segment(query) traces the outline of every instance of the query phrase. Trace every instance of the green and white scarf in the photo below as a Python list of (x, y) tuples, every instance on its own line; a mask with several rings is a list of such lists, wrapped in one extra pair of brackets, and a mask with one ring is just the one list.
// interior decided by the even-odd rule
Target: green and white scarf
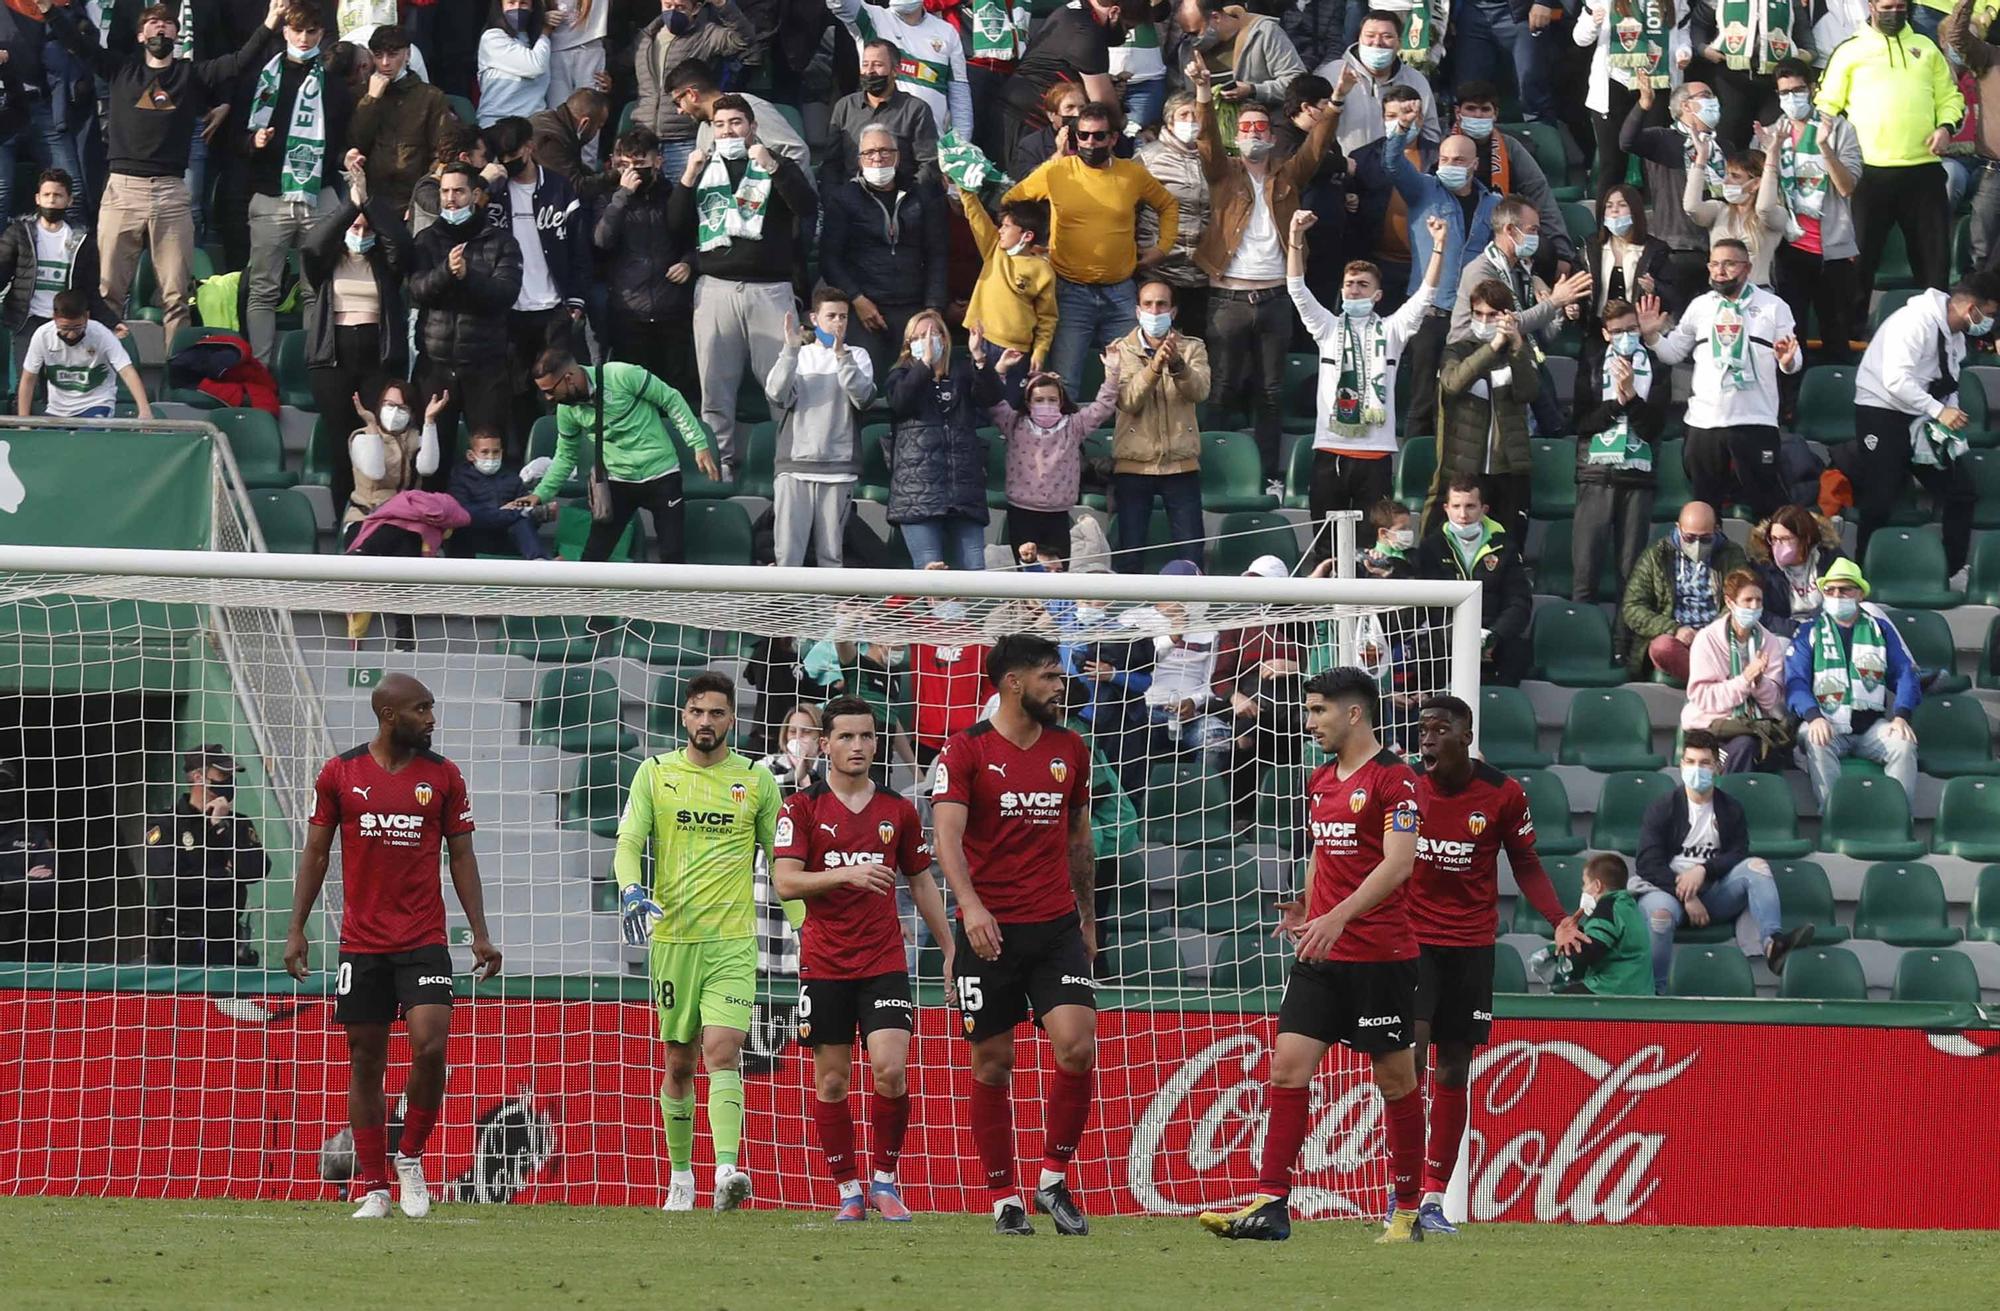
[(1327, 417), (1329, 433), (1359, 439), (1387, 418), (1387, 327), (1379, 315), (1373, 314), (1359, 324), (1343, 313), (1336, 357), (1321, 363), (1336, 368), (1336, 391), (1333, 408)]
[(1611, 23), (1607, 55), (1607, 65), (1628, 75), (1622, 81), (1635, 88), (1642, 85), (1665, 89), (1671, 81), (1668, 61), (1670, 26), (1658, 0), (1618, 0), (1607, 19)]
[(1018, 32), (1013, 22), (1009, 6), (1004, 0), (971, 0), (969, 28), (971, 36), (969, 58), (1010, 61), (1015, 59), (1020, 49)]
[(718, 152), (709, 158), (697, 183), (696, 194), (699, 251), (729, 248), (736, 239), (760, 240), (771, 186), (771, 175), (751, 159), (747, 160), (742, 179), (732, 187), (726, 163)]
[(996, 164), (973, 144), (962, 141), (952, 127), (945, 127), (938, 140), (938, 167), (954, 185), (976, 193), (991, 182), (1007, 188), (1013, 184)]
[[(174, 54), (176, 59), (189, 60), (193, 59), (194, 23), (192, 0), (180, 0), (177, 19), (177, 35)], [(107, 18), (113, 5), (106, 3), (105, 8)]]
[(1400, 59), (1420, 71), (1429, 72), (1443, 52), (1436, 47), (1447, 26), (1450, 8), (1449, 0), (1417, 0), (1404, 15), (1404, 29), (1397, 50)]
[(1710, 344), (1712, 357), (1723, 371), (1722, 386), (1724, 390), (1748, 390), (1755, 386), (1755, 373), (1749, 352), (1750, 336), (1747, 318), (1748, 288), (1743, 299), (1728, 299), (1716, 292), (1716, 307), (1710, 329)]
[[(1646, 472), (1653, 468), (1651, 447), (1645, 439), (1633, 430), (1628, 414), (1621, 413), (1613, 426), (1590, 437), (1586, 459), (1587, 464), (1613, 467), (1619, 470)], [(1641, 402), (1649, 399), (1652, 375), (1650, 355), (1643, 347), (1628, 359), (1632, 367), (1635, 394)], [(1601, 398), (1608, 402), (1614, 400), (1618, 391), (1610, 369), (1616, 354), (1607, 350), (1601, 369)]]
[(1812, 691), (1821, 711), (1837, 733), (1851, 733), (1854, 710), (1883, 713), (1888, 707), (1886, 643), (1878, 625), (1865, 611), (1860, 612), (1852, 629), (1848, 650), (1843, 653), (1838, 624), (1824, 613), (1814, 621)]
[(1796, 50), (1792, 38), (1794, 18), (1794, 0), (1718, 0), (1715, 9), (1718, 27), (1718, 43), (1729, 68), (1769, 74), (1779, 61), (1795, 56)]
[(1797, 219), (1804, 217), (1815, 219), (1822, 217), (1828, 186), (1818, 141), (1819, 123), (1814, 118), (1804, 124), (1794, 145), (1790, 120), (1785, 120), (1779, 146), (1779, 174), (1782, 192), (1788, 208), (1787, 239), (1795, 241), (1804, 235), (1804, 229)]
[[(1705, 171), (1706, 196), (1710, 199), (1722, 198), (1725, 182), (1723, 161), (1723, 151), (1718, 140), (1711, 148)], [(1675, 126), (1684, 138), (1684, 167), (1691, 170), (1695, 167), (1699, 152), (1695, 138), (1685, 125), (1677, 122)]]
[[(317, 53), (305, 66), (304, 80), (299, 87), (285, 133), (284, 157), (281, 172), (281, 198), (288, 201), (313, 202), (321, 189), (326, 140), (323, 108), (324, 60)], [(248, 124), (253, 133), (270, 126), (280, 91), (282, 72), (287, 56), (283, 50), (266, 64), (258, 77)]]
[(1912, 423), (1911, 465), (1942, 468), (1966, 453), (1969, 444), (1964, 436), (1928, 418), (1919, 418)]

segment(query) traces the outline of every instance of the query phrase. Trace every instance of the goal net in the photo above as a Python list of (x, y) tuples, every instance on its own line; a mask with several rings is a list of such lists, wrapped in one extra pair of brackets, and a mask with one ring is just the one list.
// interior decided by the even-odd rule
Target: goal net
[[(1092, 742), (1100, 992), (1099, 1100), (1078, 1160), (1078, 1190), (1097, 1212), (1185, 1213), (1246, 1195), (1255, 1179), (1268, 1048), (1290, 948), (1272, 937), (1278, 902), (1304, 886), (1304, 778), (1320, 759), (1302, 727), (1301, 682), (1335, 663), (1368, 668), (1383, 688), (1385, 742), (1413, 752), (1416, 701), (1449, 690), (1477, 705), (1478, 599), (1469, 583), (701, 568), (0, 547), (0, 775), (0, 1065), (0, 1190), (315, 1199), (336, 1196), (351, 1174), (344, 1042), (330, 1016), (341, 898), (338, 859), (311, 933), (313, 977), (298, 985), (281, 968), (294, 868), (321, 763), (372, 736), (371, 691), (388, 672), (415, 674), (437, 696), (436, 750), (459, 763), (472, 795), (487, 914), (505, 973), (486, 985), (459, 978), (446, 1103), (430, 1171), (455, 1201), (658, 1205), (667, 1173), (657, 1091), (662, 1065), (642, 951), (622, 945), (611, 870), (616, 825), (638, 762), (681, 745), (682, 689), (703, 669), (731, 674), (739, 691), (735, 748), (795, 783), (817, 776), (814, 707), (842, 691), (869, 699), (889, 726), (877, 781), (927, 803), (929, 770), (944, 739), (987, 713), (983, 653), (999, 634), (1037, 631), (1059, 643), (1069, 673), (1071, 720)], [(810, 1131), (811, 1056), (797, 1044), (796, 943), (761, 878), (760, 991), (746, 1055), (746, 1157), (760, 1204), (819, 1208), (834, 1200)], [(968, 1128), (963, 1044), (941, 983), (942, 956), (903, 897), (919, 1005), (904, 1193), (918, 1209), (984, 1209), (985, 1195)], [(1321, 1077), (1295, 1205), (1306, 1215), (1378, 1214), (1387, 1184), (1379, 1103), (1363, 1063), (1342, 1053)], [(1023, 1162), (1039, 1149), (1046, 1045), (1023, 1041), (1014, 1091)], [(468, 933), (447, 879), (448, 932), (458, 970), (469, 970)], [(407, 1053), (398, 1030), (388, 1075), (393, 1144)], [(225, 777), (196, 799), (232, 824), (190, 808), (190, 787)], [(713, 1158), (698, 1114), (697, 1170)]]

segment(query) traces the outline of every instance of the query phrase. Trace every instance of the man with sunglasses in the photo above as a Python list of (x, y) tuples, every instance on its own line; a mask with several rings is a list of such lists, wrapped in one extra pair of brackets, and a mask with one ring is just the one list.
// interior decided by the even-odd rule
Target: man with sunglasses
[(1649, 664), (1678, 682), (1687, 682), (1691, 645), (1697, 633), (1721, 613), (1724, 604), (1723, 581), (1732, 571), (1749, 567), (1743, 550), (1720, 531), (1714, 507), (1704, 502), (1691, 500), (1683, 506), (1674, 532), (1648, 546), (1641, 554), (1626, 585), (1619, 616), (1633, 638), (1627, 660), (1628, 674), (1638, 679)]
[(1779, 374), (1799, 373), (1804, 361), (1791, 310), (1781, 298), (1750, 283), (1750, 257), (1743, 241), (1723, 237), (1712, 244), (1708, 259), (1709, 291), (1695, 299), (1670, 332), (1656, 296), (1643, 297), (1638, 307), (1641, 333), (1659, 363), (1671, 366), (1693, 358), (1694, 371), (1686, 416), (1687, 431), (1683, 459), (1693, 498), (1720, 509), (1727, 501), (1748, 507), (1759, 522), (1790, 500), (1778, 466)]

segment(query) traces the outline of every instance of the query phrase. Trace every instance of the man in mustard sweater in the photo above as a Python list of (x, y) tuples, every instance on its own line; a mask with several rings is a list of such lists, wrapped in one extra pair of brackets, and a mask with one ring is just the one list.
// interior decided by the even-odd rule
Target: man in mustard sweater
[[(1178, 232), (1178, 201), (1140, 163), (1111, 156), (1120, 115), (1108, 105), (1092, 102), (1081, 111), (1076, 124), (1077, 154), (1053, 157), (1007, 193), (1004, 201), (1047, 200), (1052, 209), (1051, 261), (1056, 272), (1059, 313), (1050, 364), (1073, 387), (1080, 378), (1087, 351), (1097, 352), (1127, 334), (1138, 310), (1133, 272), (1166, 259)], [(1158, 214), (1157, 245), (1142, 254), (1137, 247), (1137, 207), (1144, 203)]]
[(1946, 288), (1950, 250), (1950, 214), (1944, 169), (1939, 160), (1963, 116), (1966, 107), (1950, 66), (1932, 40), (1909, 28), (1910, 0), (1870, 0), (1870, 24), (1837, 46), (1828, 58), (1815, 105), (1825, 115), (1844, 115), (1856, 130), (1864, 166), (1851, 200), (1859, 250), (1859, 286), (1871, 289), (1890, 227), (1901, 226), (1912, 271), (1920, 285), (1939, 290)]

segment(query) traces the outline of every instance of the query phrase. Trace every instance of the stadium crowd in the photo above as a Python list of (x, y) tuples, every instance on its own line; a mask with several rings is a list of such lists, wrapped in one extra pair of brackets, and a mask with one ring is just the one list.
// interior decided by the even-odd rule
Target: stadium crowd
[[(1687, 687), (1681, 728), (1719, 738), (1711, 773), (1803, 767), (1823, 802), (1855, 754), (1913, 792), (1919, 748), (1911, 721), (1938, 662), (1918, 659), (1865, 576), (1932, 572), (1932, 609), (1965, 597), (1978, 492), (1968, 452), (1991, 441), (1976, 365), (2000, 310), (2000, 125), (1991, 0), (1770, 0), (1364, 3), (842, 0), (244, 0), (15, 0), (0, 11), (0, 250), (21, 411), (84, 418), (152, 408), (129, 347), (131, 322), (155, 318), (173, 345), (169, 382), (200, 363), (311, 398), (344, 549), (381, 554), (484, 551), (547, 558), (557, 506), (590, 519), (583, 559), (623, 558), (642, 509), (657, 559), (683, 560), (690, 500), (744, 491), (767, 517), (753, 557), (767, 562), (1284, 573), (1327, 567), (1330, 511), (1362, 513), (1366, 574), (1484, 582), (1484, 681), (1518, 685), (1617, 580), (1604, 682), (1651, 678)], [(1092, 634), (1085, 608), (1050, 609), (1049, 626), (1087, 690), (1075, 710), (1131, 793), (1156, 749), (1207, 751), (1247, 816), (1262, 772), (1296, 751), (1297, 649), (1284, 633)], [(1283, 502), (1315, 527), (1306, 551), (1235, 552), (1231, 513)], [(1421, 634), (1375, 631), (1365, 654), (1389, 689), (1425, 682)], [(1940, 558), (1869, 549), (1908, 509), (1912, 481), (1930, 498)], [(1698, 895), (1661, 892), (1642, 854), (1633, 887), (1663, 942)], [(826, 644), (824, 671), (887, 662), (843, 635)], [(870, 531), (855, 501), (879, 500), (892, 537)]]

